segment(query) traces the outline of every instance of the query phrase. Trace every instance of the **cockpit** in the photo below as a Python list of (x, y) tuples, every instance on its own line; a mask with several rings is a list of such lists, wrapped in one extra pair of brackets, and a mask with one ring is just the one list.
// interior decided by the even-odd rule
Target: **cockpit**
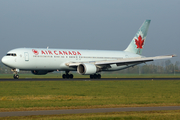
[(7, 56), (17, 56), (16, 53), (9, 53), (7, 54), (5, 55)]

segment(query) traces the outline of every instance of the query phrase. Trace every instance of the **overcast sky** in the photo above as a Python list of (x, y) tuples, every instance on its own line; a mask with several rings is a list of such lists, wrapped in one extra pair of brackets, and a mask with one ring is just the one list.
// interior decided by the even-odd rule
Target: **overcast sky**
[[(180, 56), (179, 52), (180, 44), (180, 0), (62, 0), (0, 0), (0, 46), (1, 44), (0, 59), (11, 49), (22, 47), (32, 47), (45, 48), (48, 46), (51, 48), (60, 48), (83, 49), (112, 50), (124, 50), (129, 44), (144, 20), (151, 19), (151, 23), (149, 28), (147, 37), (143, 52), (143, 56), (151, 56), (173, 54)], [(180, 61), (177, 56), (174, 60)]]

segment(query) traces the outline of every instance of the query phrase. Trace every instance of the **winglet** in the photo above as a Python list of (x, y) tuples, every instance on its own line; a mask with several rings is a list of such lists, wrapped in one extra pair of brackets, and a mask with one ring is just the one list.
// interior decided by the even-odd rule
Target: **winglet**
[(171, 56), (173, 57), (177, 57), (177, 55), (175, 54), (173, 55)]

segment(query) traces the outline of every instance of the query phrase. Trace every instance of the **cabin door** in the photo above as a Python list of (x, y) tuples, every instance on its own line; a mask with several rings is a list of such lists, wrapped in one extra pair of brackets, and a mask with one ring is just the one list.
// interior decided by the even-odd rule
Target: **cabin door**
[(25, 61), (29, 61), (29, 56), (28, 52), (26, 52), (24, 53), (25, 59)]

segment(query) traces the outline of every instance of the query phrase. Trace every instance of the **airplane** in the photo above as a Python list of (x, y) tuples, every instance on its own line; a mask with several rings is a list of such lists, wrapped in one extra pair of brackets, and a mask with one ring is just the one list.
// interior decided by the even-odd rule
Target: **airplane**
[(14, 73), (13, 79), (18, 79), (19, 77), (18, 72), (21, 70), (31, 71), (33, 75), (44, 75), (50, 72), (57, 71), (65, 71), (65, 74), (62, 75), (62, 78), (67, 79), (71, 79), (73, 78), (73, 74), (69, 74), (70, 71), (77, 71), (79, 74), (84, 75), (90, 75), (91, 80), (92, 79), (100, 79), (101, 77), (100, 71), (115, 71), (125, 69), (137, 65), (151, 61), (157, 60), (160, 59), (168, 59), (173, 57), (176, 55), (170, 55), (150, 57), (146, 57), (141, 55), (143, 50), (147, 34), (147, 33), (150, 23), (151, 20), (145, 20), (126, 49), (122, 51), (104, 50), (92, 50), (70, 49), (60, 49), (38, 48), (19, 48), (11, 50), (1, 59), (2, 63), (10, 68)]

